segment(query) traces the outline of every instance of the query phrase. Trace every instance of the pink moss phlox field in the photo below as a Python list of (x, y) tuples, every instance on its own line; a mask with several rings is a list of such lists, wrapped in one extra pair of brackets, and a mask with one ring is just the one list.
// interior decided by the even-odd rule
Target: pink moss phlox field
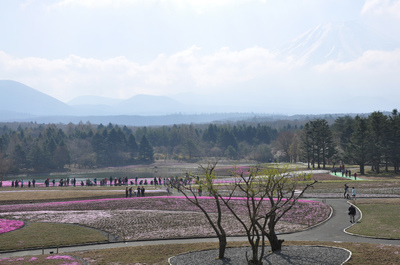
[[(62, 260), (63, 262), (59, 264), (64, 265), (79, 265), (83, 264), (81, 262), (77, 262), (76, 259), (70, 256), (64, 255), (53, 255), (55, 256), (50, 256), (46, 257), (46, 259), (57, 260)], [(71, 261), (73, 262), (68, 262)]]
[[(158, 197), (148, 197), (113, 199), (104, 199), (57, 203), (44, 203), (4, 206), (0, 206), (0, 210), (3, 215), (11, 216), (16, 219), (34, 222), (77, 223), (98, 229), (127, 240), (147, 240), (151, 239), (211, 236), (215, 234), (204, 215), (199, 208), (191, 203), (184, 196), (160, 196)], [(327, 205), (317, 202), (300, 200), (278, 223), (276, 229), (280, 233), (298, 231), (324, 220), (329, 216), (330, 209)], [(224, 217), (222, 221), (228, 235), (232, 236), (245, 234), (241, 225), (233, 216), (226, 207), (222, 207)], [(217, 219), (216, 201), (208, 197), (199, 197), (199, 203), (210, 215), (212, 219)], [(246, 200), (242, 198), (236, 198), (229, 201), (230, 205), (238, 215), (247, 218)], [(266, 212), (269, 208), (269, 201), (265, 200), (261, 208)]]
[(56, 255), (52, 256), (46, 257), (46, 259), (54, 259), (69, 260), (73, 260), (71, 261), (76, 260), (73, 257), (65, 255)]
[[(190, 202), (183, 196), (156, 196), (152, 197), (140, 197), (117, 199), (103, 199), (63, 202), (56, 202), (32, 204), (10, 205), (6, 205), (0, 206), (0, 211), (5, 212), (38, 211), (62, 211), (71, 210), (75, 211), (94, 210), (148, 210), (171, 211), (183, 211), (200, 212), (199, 208)], [(282, 219), (282, 221), (299, 224), (309, 225), (313, 225), (327, 219), (330, 213), (330, 208), (325, 204), (314, 201), (299, 200), (288, 213)], [(231, 206), (236, 210), (239, 215), (247, 215), (246, 198), (238, 197), (233, 197), (230, 202)], [(212, 197), (198, 197), (201, 205), (209, 212), (216, 212), (216, 204)], [(269, 207), (268, 200), (265, 200), (261, 203), (265, 204), (264, 210), (261, 214), (265, 213)], [(221, 208), (226, 214), (230, 211), (225, 207)]]
[(12, 231), (17, 229), (23, 226), (24, 225), (24, 221), (14, 220), (0, 219), (0, 234)]

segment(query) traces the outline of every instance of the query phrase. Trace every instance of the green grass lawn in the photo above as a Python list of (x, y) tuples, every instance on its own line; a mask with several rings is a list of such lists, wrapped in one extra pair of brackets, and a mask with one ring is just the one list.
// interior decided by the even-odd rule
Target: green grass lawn
[(0, 234), (0, 251), (25, 249), (30, 248), (53, 247), (99, 242), (105, 242), (109, 239), (97, 230), (77, 225), (48, 223), (32, 223), (22, 228), (8, 233)]
[(357, 207), (362, 211), (363, 216), (361, 221), (347, 230), (349, 232), (362, 235), (369, 236), (394, 239), (400, 239), (400, 228), (399, 224), (400, 216), (400, 199), (373, 199), (365, 200), (361, 199), (354, 202)]

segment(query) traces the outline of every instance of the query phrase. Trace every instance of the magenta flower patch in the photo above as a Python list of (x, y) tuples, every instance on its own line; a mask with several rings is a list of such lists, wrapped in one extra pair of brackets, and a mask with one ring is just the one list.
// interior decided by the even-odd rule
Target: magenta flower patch
[(50, 256), (45, 259), (56, 259), (65, 260), (69, 260), (74, 261), (75, 259), (73, 257), (65, 255), (53, 255), (55, 256)]
[(55, 256), (50, 256), (45, 259), (51, 260), (49, 259), (56, 260), (61, 260), (64, 261), (60, 264), (62, 265), (81, 265), (81, 262), (76, 261), (76, 259), (70, 256), (64, 255), (53, 255)]
[(12, 231), (17, 229), (23, 226), (24, 225), (24, 221), (14, 220), (0, 219), (0, 234)]

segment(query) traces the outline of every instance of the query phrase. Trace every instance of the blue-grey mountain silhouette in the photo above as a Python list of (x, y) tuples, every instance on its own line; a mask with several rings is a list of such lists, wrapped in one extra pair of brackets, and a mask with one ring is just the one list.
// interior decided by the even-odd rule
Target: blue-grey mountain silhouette
[(72, 108), (68, 105), (48, 95), (38, 91), (30, 87), (18, 82), (9, 80), (0, 80), (0, 109), (4, 116), (4, 113), (24, 113), (32, 116), (39, 115), (66, 115), (72, 113)]

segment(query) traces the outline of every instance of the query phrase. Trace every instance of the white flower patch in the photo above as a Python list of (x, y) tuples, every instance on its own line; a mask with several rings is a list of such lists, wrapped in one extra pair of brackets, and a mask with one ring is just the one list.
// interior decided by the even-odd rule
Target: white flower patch
[(32, 222), (44, 222), (67, 223), (90, 223), (96, 220), (103, 218), (107, 218), (112, 217), (111, 211), (94, 211), (96, 210), (90, 211), (39, 211), (33, 212), (29, 211), (25, 212), (1, 213), (0, 215), (6, 215), (14, 219), (31, 221)]

